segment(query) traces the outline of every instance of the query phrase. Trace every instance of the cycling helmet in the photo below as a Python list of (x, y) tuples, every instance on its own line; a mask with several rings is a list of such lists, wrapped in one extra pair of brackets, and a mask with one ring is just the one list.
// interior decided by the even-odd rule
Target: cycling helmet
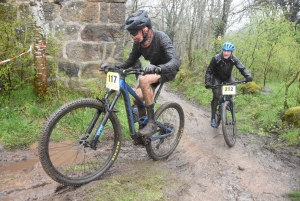
[(225, 42), (222, 46), (222, 50), (223, 50), (232, 51), (230, 52), (234, 51), (235, 48), (233, 43), (229, 42)]
[(150, 28), (152, 28), (152, 25), (150, 17), (148, 16), (148, 12), (144, 10), (138, 10), (130, 16), (129, 16), (125, 22), (120, 28), (120, 29), (125, 30), (140, 30), (144, 28), (146, 26)]

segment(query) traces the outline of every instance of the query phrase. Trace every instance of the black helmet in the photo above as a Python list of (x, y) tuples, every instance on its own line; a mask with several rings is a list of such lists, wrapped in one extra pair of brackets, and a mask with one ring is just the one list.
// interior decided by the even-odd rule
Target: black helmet
[(148, 17), (148, 12), (144, 10), (138, 10), (130, 16), (129, 16), (125, 22), (120, 28), (120, 29), (127, 30), (140, 30), (146, 26), (150, 28), (152, 28), (151, 20), (149, 16)]

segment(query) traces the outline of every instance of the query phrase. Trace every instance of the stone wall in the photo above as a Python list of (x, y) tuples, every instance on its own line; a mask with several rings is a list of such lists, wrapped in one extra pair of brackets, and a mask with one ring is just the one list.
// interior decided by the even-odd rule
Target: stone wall
[[(126, 0), (43, 0), (44, 17), (50, 28), (50, 35), (59, 40), (61, 50), (59, 56), (56, 60), (59, 70), (65, 73), (70, 79), (65, 83), (70, 86), (70, 80), (77, 81), (82, 81), (86, 79), (99, 77), (99, 67), (104, 62), (117, 63), (123, 60), (123, 42), (124, 32), (118, 28), (124, 23), (125, 17), (125, 6)], [(30, 1), (19, 0), (17, 1), (23, 4)]]

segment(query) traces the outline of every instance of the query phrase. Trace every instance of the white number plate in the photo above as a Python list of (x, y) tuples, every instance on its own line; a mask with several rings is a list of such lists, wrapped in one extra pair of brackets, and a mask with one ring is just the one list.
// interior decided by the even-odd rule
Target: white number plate
[(236, 86), (234, 85), (226, 85), (222, 86), (222, 94), (225, 95), (235, 95), (236, 93)]
[(118, 91), (120, 88), (120, 77), (119, 73), (113, 72), (108, 72), (106, 78), (106, 87), (109, 89)]

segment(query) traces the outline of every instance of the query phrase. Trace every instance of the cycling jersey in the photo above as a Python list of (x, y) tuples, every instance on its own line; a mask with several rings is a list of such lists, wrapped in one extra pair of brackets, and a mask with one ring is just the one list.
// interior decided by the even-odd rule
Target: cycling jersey
[(154, 31), (153, 30), (154, 34), (152, 42), (148, 48), (143, 48), (140, 43), (134, 42), (131, 52), (128, 59), (122, 63), (116, 66), (123, 68), (128, 68), (133, 66), (138, 59), (142, 56), (152, 64), (157, 66), (162, 69), (161, 76), (163, 81), (169, 81), (175, 78), (176, 75), (179, 70), (180, 65), (180, 61), (177, 56), (173, 45), (169, 37), (164, 32), (158, 31)]
[(247, 69), (245, 67), (239, 60), (236, 56), (232, 55), (228, 59), (224, 59), (221, 52), (221, 54), (216, 55), (212, 58), (210, 63), (206, 71), (205, 79), (205, 83), (210, 83), (211, 79), (211, 75), (212, 75), (216, 78), (223, 81), (228, 80), (231, 76), (233, 68), (233, 66), (237, 66), (236, 67), (245, 78), (249, 77), (251, 75)]

